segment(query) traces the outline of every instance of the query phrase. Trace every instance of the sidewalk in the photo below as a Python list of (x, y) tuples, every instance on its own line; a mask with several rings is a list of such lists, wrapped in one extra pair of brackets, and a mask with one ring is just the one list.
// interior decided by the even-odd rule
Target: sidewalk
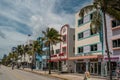
[[(63, 80), (83, 80), (84, 76), (83, 74), (71, 73), (64, 73), (60, 74), (56, 72), (51, 72), (53, 73), (49, 75), (48, 72), (48, 71), (35, 70), (31, 71), (31, 69), (27, 68), (25, 68), (24, 71), (30, 72), (41, 75), (49, 77), (52, 77), (59, 78)], [(106, 80), (105, 77), (97, 76), (91, 76), (91, 80)], [(21, 70), (23, 70), (22, 68)]]

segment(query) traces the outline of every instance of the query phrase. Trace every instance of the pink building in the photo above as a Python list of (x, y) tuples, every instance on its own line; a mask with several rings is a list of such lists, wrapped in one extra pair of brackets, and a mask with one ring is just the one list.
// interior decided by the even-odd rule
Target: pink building
[[(106, 14), (106, 18), (107, 22), (106, 21), (107, 25), (107, 31), (108, 35), (107, 33), (108, 38), (108, 42), (110, 55), (111, 59), (111, 63), (113, 74), (118, 66), (119, 68), (120, 66), (119, 62), (120, 64), (120, 21), (114, 19), (107, 15)], [(108, 67), (108, 59), (107, 55), (105, 51), (106, 51), (106, 47), (104, 46), (103, 50), (104, 48), (104, 54), (105, 52), (104, 57), (104, 66)], [(108, 70), (109, 72), (109, 69), (104, 71), (106, 71), (106, 74)], [(105, 45), (105, 39), (104, 41), (104, 45)]]
[(71, 69), (75, 69), (73, 67), (74, 63), (68, 60), (68, 57), (70, 57), (74, 56), (75, 46), (75, 29), (74, 28), (70, 28), (68, 24), (67, 24), (63, 26), (62, 27), (60, 31), (61, 36), (62, 35), (63, 42), (58, 43), (58, 44), (53, 46), (53, 49), (55, 53), (51, 56), (51, 61), (53, 66), (57, 69), (58, 69), (63, 72), (69, 72), (74, 71)]

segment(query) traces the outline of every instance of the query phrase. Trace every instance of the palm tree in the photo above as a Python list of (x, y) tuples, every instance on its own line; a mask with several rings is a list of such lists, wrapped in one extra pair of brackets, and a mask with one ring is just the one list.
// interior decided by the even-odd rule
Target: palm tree
[(20, 50), (19, 55), (21, 55), (21, 63), (22, 61), (22, 55), (24, 59), (24, 61), (22, 65), (24, 70), (25, 60), (25, 55), (27, 51), (27, 45), (19, 45), (19, 52)]
[(7, 64), (12, 63), (10, 62), (14, 63), (18, 58), (18, 56), (15, 51), (14, 52), (10, 52), (8, 56), (7, 57), (6, 62), (7, 60)]
[(33, 52), (34, 58), (33, 56), (35, 62), (35, 56), (36, 58), (35, 54), (37, 54), (35, 53), (42, 54), (42, 45), (41, 47), (40, 42), (41, 41), (37, 40), (33, 42)]
[(51, 45), (55, 44), (61, 41), (62, 41), (61, 38), (61, 36), (58, 31), (53, 28), (47, 28), (46, 31), (42, 31), (42, 32), (44, 35), (43, 40), (44, 40), (46, 45), (49, 46), (49, 55), (48, 53), (49, 59), (49, 66), (48, 64), (49, 70), (49, 74), (51, 74), (51, 61), (50, 63), (51, 57), (51, 52), (50, 54), (51, 50), (50, 52)]
[(42, 41), (40, 40), (35, 40), (37, 41), (33, 41), (33, 43), (28, 46), (29, 48), (28, 52), (27, 53), (27, 54), (32, 56), (33, 60), (32, 58), (32, 65), (33, 67), (33, 63), (35, 62), (35, 55), (36, 53), (41, 54), (43, 53), (42, 48), (42, 44), (41, 46)]
[[(108, 45), (107, 32), (106, 20), (106, 16), (105, 15), (107, 14), (114, 18), (118, 20), (120, 20), (120, 7), (119, 3), (120, 5), (120, 0), (94, 0), (93, 4), (91, 5), (89, 5), (81, 9), (79, 13), (79, 14), (82, 18), (86, 12), (87, 14), (89, 11), (96, 10), (93, 14), (93, 17), (91, 21), (90, 27), (91, 27), (93, 32), (95, 31), (93, 30), (100, 31), (100, 28), (102, 24), (102, 18), (103, 18), (103, 22), (104, 28), (105, 38), (106, 50), (108, 58), (109, 66), (109, 70), (110, 80), (112, 80), (112, 73), (111, 66), (110, 53)], [(103, 17), (101, 15), (101, 10), (102, 12)], [(92, 27), (95, 26), (95, 28)]]
[(34, 41), (33, 45), (34, 43), (34, 52), (39, 53), (37, 54), (42, 54), (42, 48), (41, 41), (38, 40)]
[(18, 54), (15, 52), (13, 52), (12, 55), (13, 61), (16, 61), (18, 58)]
[(23, 50), (22, 45), (18, 45), (17, 48), (18, 55), (21, 56), (21, 63), (22, 61)]

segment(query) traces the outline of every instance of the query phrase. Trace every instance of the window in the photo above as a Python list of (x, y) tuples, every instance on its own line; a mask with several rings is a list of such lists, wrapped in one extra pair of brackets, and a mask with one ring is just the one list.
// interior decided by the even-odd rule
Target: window
[(83, 53), (83, 47), (79, 47), (78, 49), (78, 53)]
[(83, 38), (83, 33), (84, 32), (78, 34), (78, 39)]
[(73, 40), (75, 40), (75, 35), (73, 35)]
[(73, 54), (75, 51), (75, 47), (73, 47)]
[(120, 47), (120, 39), (118, 39), (118, 47)]
[(112, 20), (112, 28), (113, 28), (120, 25), (120, 21), (116, 20)]
[(56, 49), (56, 54), (59, 54), (60, 53), (60, 49)]
[(63, 33), (66, 32), (66, 27), (63, 28)]
[(63, 61), (64, 66), (66, 63), (66, 61)]
[(66, 47), (63, 47), (62, 50), (63, 53), (66, 53)]
[(63, 38), (63, 42), (66, 42), (66, 35), (64, 35)]
[(92, 29), (90, 29), (90, 35), (98, 34), (97, 33), (97, 31), (92, 31)]
[(83, 24), (83, 18), (79, 20), (78, 21), (78, 26), (82, 24)]
[(53, 54), (54, 54), (54, 50), (51, 50), (50, 53)]
[(94, 19), (93, 18), (93, 14), (90, 14), (90, 20)]
[(114, 40), (112, 41), (113, 47), (113, 48), (118, 47), (120, 47), (120, 39), (116, 39), (118, 40)]
[(112, 44), (113, 42), (113, 48), (116, 47), (117, 47), (117, 40), (113, 40)]
[(89, 47), (91, 47), (91, 51), (97, 51), (97, 44), (92, 45)]

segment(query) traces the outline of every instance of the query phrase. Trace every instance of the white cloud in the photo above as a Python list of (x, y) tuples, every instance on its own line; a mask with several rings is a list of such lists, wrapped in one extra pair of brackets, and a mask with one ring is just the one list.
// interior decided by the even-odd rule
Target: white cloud
[[(7, 3), (9, 5), (4, 5), (4, 8), (1, 3), (0, 6), (0, 14), (5, 16), (9, 18), (11, 18), (11, 20), (14, 20), (24, 24), (29, 25), (29, 29), (30, 27), (34, 35), (32, 35), (34, 39), (37, 37), (42, 35), (42, 33), (40, 33), (48, 27), (53, 27), (57, 29), (58, 31), (64, 24), (68, 24), (73, 27), (74, 27), (74, 23), (75, 19), (74, 14), (67, 14), (63, 11), (59, 16), (57, 13), (54, 13), (55, 5), (57, 0), (4, 0), (3, 2)], [(11, 47), (14, 46), (16, 46), (18, 44), (23, 44), (27, 39), (27, 35), (21, 33), (16, 31), (14, 28), (9, 28), (9, 25), (8, 28), (9, 29), (3, 28), (5, 26), (0, 26), (2, 28), (0, 28), (3, 34), (4, 32), (6, 39), (0, 38), (0, 47), (1, 53), (5, 53), (9, 52)], [(21, 28), (25, 28), (23, 27), (21, 26)], [(27, 33), (27, 30), (26, 31)]]
[(8, 30), (4, 29), (1, 28), (1, 30), (5, 36), (5, 39), (0, 37), (0, 53), (1, 55), (6, 54), (11, 51), (11, 48), (21, 44), (25, 44), (25, 43), (27, 40), (27, 35), (25, 35), (16, 31), (12, 30)]
[[(55, 0), (52, 0), (52, 2), (48, 0), (44, 1), (45, 0), (41, 0), (41, 2), (39, 4), (39, 8), (36, 9), (35, 7), (35, 11), (37, 11), (37, 13), (36, 13), (31, 16), (29, 25), (31, 25), (31, 27), (33, 30), (33, 36), (36, 36), (34, 37), (42, 35), (42, 31), (46, 29), (48, 27), (53, 27), (57, 29), (58, 30), (59, 30), (61, 26), (65, 24), (69, 24), (73, 26), (74, 22), (74, 15), (67, 14), (59, 15), (55, 14), (52, 9), (54, 8)], [(48, 6), (49, 4), (49, 8)], [(34, 8), (33, 6), (32, 8)]]

